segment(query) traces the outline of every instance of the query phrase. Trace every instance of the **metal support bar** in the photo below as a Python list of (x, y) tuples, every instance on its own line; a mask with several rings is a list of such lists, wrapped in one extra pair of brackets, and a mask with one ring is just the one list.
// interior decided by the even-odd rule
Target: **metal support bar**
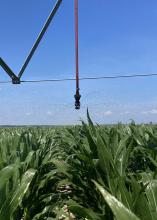
[(54, 7), (47, 20), (38, 37), (29, 54), (24, 63), (24, 64), (21, 69), (18, 75), (18, 78), (21, 78), (25, 70), (29, 63), (37, 48), (44, 35), (50, 24), (60, 5), (62, 2), (62, 0), (57, 0), (57, 1)]
[(14, 73), (11, 69), (4, 61), (1, 57), (0, 59), (0, 66), (2, 67), (12, 80), (12, 83), (15, 84), (20, 84), (20, 80)]

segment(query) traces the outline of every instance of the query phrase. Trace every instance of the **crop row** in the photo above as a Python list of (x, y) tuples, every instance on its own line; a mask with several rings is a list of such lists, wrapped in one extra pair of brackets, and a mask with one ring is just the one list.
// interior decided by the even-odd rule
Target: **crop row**
[(46, 219), (51, 220), (70, 220), (74, 219), (79, 220), (83, 219), (94, 220), (157, 220), (157, 127), (152, 125), (141, 125), (139, 126), (132, 123), (128, 125), (103, 126), (95, 125), (94, 126), (88, 114), (88, 125), (83, 122), (81, 126), (62, 128), (0, 128), (0, 220), (42, 220)]

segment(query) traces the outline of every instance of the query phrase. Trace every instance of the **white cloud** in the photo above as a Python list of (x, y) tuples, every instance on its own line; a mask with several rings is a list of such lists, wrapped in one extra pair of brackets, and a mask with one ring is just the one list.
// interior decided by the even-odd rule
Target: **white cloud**
[(157, 114), (157, 109), (153, 109), (149, 112), (152, 114)]
[(47, 111), (46, 115), (47, 114), (48, 115), (52, 115), (53, 113), (51, 111)]
[(30, 116), (32, 113), (31, 112), (27, 112), (26, 115), (26, 116)]
[(142, 111), (141, 113), (145, 115), (148, 114), (148, 111)]
[(157, 114), (157, 109), (151, 109), (153, 110), (146, 111), (142, 111), (141, 113), (146, 115), (149, 114)]
[(125, 112), (121, 112), (120, 115), (127, 115), (131, 113), (130, 111), (123, 111)]
[(113, 114), (112, 111), (109, 110), (103, 113), (105, 114), (103, 115), (108, 116)]

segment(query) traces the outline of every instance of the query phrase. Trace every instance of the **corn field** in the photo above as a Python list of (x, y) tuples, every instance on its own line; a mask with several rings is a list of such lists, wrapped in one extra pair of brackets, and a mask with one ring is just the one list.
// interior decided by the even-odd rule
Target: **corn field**
[(88, 113), (88, 124), (82, 122), (81, 126), (70, 127), (46, 128), (42, 127), (30, 128), (0, 128), (0, 220), (74, 220), (157, 220), (157, 126), (153, 125), (135, 125), (133, 122), (129, 125), (101, 126), (93, 124)]

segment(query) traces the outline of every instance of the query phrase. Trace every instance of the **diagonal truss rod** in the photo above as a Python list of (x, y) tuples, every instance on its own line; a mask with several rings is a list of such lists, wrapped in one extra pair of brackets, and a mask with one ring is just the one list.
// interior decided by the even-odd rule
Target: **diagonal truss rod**
[(9, 76), (12, 80), (12, 81), (16, 82), (14, 81), (18, 82), (18, 78), (7, 64), (6, 64), (4, 60), (0, 57), (0, 65)]
[(60, 6), (62, 2), (62, 0), (57, 0), (57, 1), (49, 16), (44, 25), (41, 31), (28, 55), (18, 75), (15, 74), (11, 69), (0, 56), (0, 65), (12, 80), (12, 83), (15, 84), (20, 84), (21, 80), (20, 80), (31, 59), (33, 56), (43, 37), (49, 26), (56, 13)]
[(48, 18), (41, 31), (36, 41), (31, 50), (24, 63), (18, 75), (19, 78), (21, 78), (25, 70), (34, 54), (38, 46), (42, 39), (50, 24), (58, 9), (62, 2), (62, 0), (57, 0), (57, 1), (53, 9)]

